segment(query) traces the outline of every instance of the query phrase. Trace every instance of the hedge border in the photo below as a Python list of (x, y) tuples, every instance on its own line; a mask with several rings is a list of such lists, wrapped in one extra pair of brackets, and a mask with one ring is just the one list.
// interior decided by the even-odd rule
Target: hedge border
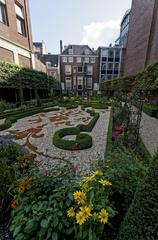
[[(87, 110), (88, 114), (89, 112), (91, 116), (93, 116), (92, 120), (86, 125), (80, 124), (75, 127), (61, 129), (56, 132), (55, 133), (53, 137), (53, 144), (57, 147), (64, 150), (80, 150), (87, 149), (91, 147), (93, 143), (92, 141), (92, 137), (90, 135), (81, 133), (79, 132), (91, 132), (94, 127), (96, 123), (99, 118), (100, 114), (90, 110)], [(68, 136), (66, 135), (77, 135), (76, 139), (74, 140), (67, 140), (63, 139), (64, 136)]]
[(108, 130), (107, 137), (106, 147), (105, 154), (105, 160), (107, 158), (112, 149), (112, 140), (113, 126), (113, 108), (111, 108), (109, 122)]
[(17, 120), (18, 120), (25, 117), (31, 116), (35, 114), (44, 112), (57, 111), (60, 109), (58, 108), (52, 108), (46, 109), (48, 108), (43, 108), (39, 107), (41, 108), (39, 109), (36, 108), (35, 110), (23, 112), (18, 112), (18, 113), (11, 116), (9, 116), (6, 118), (4, 123), (0, 125), (0, 131), (2, 131), (11, 127), (13, 123), (17, 122)]

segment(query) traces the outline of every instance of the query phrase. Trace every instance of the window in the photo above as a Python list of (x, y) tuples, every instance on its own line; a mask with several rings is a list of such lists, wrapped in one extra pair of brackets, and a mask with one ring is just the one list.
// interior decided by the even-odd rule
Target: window
[(67, 78), (65, 79), (66, 85), (66, 90), (71, 90), (72, 88), (71, 78)]
[(46, 62), (46, 66), (49, 67), (51, 67), (51, 62)]
[(104, 57), (108, 57), (108, 50), (106, 49), (104, 50), (102, 50), (102, 56)]
[(76, 63), (81, 63), (82, 60), (81, 57), (77, 57), (76, 61), (78, 62)]
[(92, 89), (92, 78), (87, 78), (87, 85), (86, 83), (87, 89)]
[(85, 55), (89, 55), (90, 53), (89, 49), (85, 49), (84, 51)]
[(62, 61), (63, 63), (67, 63), (67, 57), (62, 57)]
[(108, 57), (109, 56), (111, 58), (113, 58), (114, 54), (114, 52), (110, 50), (109, 51)]
[(113, 64), (112, 63), (108, 63), (108, 70), (112, 70), (113, 68)]
[(69, 57), (69, 59), (68, 57), (69, 63), (73, 63), (73, 57)]
[(95, 58), (93, 58), (95, 57), (91, 58), (91, 63), (95, 63)]
[(77, 83), (78, 87), (76, 87), (80, 90), (84, 89), (83, 88), (83, 77), (82, 76), (78, 76), (77, 79)]
[(68, 53), (69, 55), (73, 55), (73, 49), (68, 49)]
[(83, 72), (83, 68), (82, 67), (78, 67), (78, 73), (82, 73)]
[(7, 11), (6, 7), (5, 0), (0, 0), (0, 22), (5, 23), (3, 24), (8, 24), (7, 15)]
[(89, 58), (87, 57), (85, 57), (84, 60), (85, 63), (89, 63)]
[(76, 73), (77, 72), (77, 68), (75, 67), (73, 67), (73, 73)]
[(113, 62), (114, 60), (114, 58), (108, 58), (108, 62)]
[(71, 65), (65, 65), (65, 74), (67, 75), (71, 75)]
[(19, 33), (24, 36), (26, 36), (25, 24), (23, 12), (23, 8), (19, 5), (15, 4), (16, 19), (17, 23), (17, 27), (18, 33)]
[(73, 76), (73, 87), (75, 90), (76, 86), (76, 76)]
[(119, 68), (119, 63), (115, 63), (114, 68), (114, 70), (118, 70)]
[(88, 75), (92, 75), (93, 73), (93, 66), (89, 65), (88, 67), (87, 65), (87, 73)]

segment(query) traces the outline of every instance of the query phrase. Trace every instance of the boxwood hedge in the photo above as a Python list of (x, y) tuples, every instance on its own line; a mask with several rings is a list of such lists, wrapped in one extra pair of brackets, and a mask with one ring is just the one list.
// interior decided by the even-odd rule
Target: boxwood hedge
[[(92, 145), (92, 137), (87, 134), (84, 133), (84, 134), (80, 132), (91, 132), (95, 125), (99, 117), (99, 113), (96, 113), (93, 111), (88, 110), (88, 111), (92, 117), (93, 116), (92, 120), (86, 125), (82, 124), (77, 125), (76, 127), (66, 128), (61, 129), (56, 132), (53, 137), (53, 144), (57, 147), (61, 149), (68, 150), (81, 150), (90, 148)], [(69, 135), (76, 135), (76, 139), (74, 140), (66, 140), (62, 138)]]

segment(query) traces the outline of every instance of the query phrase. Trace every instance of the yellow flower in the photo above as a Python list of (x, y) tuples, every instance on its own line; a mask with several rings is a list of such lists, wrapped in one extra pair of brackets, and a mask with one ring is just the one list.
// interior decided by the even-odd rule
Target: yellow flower
[(104, 224), (108, 222), (108, 212), (104, 209), (103, 208), (99, 214), (98, 218), (100, 219), (100, 222), (104, 223)]
[(28, 187), (29, 183), (29, 178), (28, 177), (24, 179), (20, 184), (18, 189), (18, 193), (24, 193), (25, 189)]
[(86, 220), (86, 218), (83, 212), (80, 211), (80, 212), (76, 214), (76, 220), (79, 225), (85, 224), (84, 223)]
[(96, 176), (102, 176), (103, 175), (102, 171), (98, 170), (94, 172), (93, 175)]
[(74, 207), (72, 207), (68, 209), (67, 213), (68, 217), (74, 217), (75, 216), (75, 212), (73, 208)]
[(91, 216), (93, 215), (91, 214), (92, 208), (89, 206), (83, 206), (81, 207), (80, 208), (81, 212), (82, 212), (86, 219), (87, 219)]
[(108, 186), (112, 185), (111, 182), (110, 182), (107, 180), (100, 179), (102, 180), (98, 181), (98, 182), (104, 186)]
[(86, 198), (86, 196), (84, 192), (82, 191), (76, 191), (75, 193), (74, 191), (74, 195), (73, 193), (75, 201), (79, 204), (81, 203), (85, 203), (84, 202)]
[(83, 181), (86, 182), (90, 182), (94, 180), (94, 176), (85, 176), (87, 177), (83, 177)]

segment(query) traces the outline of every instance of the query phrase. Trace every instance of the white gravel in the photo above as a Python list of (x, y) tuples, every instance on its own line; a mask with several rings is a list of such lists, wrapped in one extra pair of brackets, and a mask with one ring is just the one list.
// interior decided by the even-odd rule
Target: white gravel
[[(85, 150), (73, 151), (62, 150), (54, 146), (52, 142), (52, 138), (54, 133), (59, 129), (66, 127), (70, 127), (75, 126), (80, 123), (87, 124), (90, 120), (90, 116), (87, 112), (83, 111), (79, 108), (70, 110), (67, 110), (62, 108), (62, 109), (58, 111), (40, 114), (37, 114), (33, 116), (24, 118), (17, 121), (11, 128), (0, 133), (1, 134), (5, 134), (11, 131), (16, 131), (17, 134), (21, 132), (25, 133), (25, 137), (16, 141), (24, 146), (28, 138), (28, 140), (33, 146), (37, 148), (37, 160), (41, 168), (51, 168), (52, 165), (61, 163), (61, 161), (71, 162), (75, 170), (80, 173), (90, 171), (91, 165), (95, 163), (99, 160), (103, 160), (106, 146), (107, 134), (110, 114), (110, 110), (96, 110), (100, 113), (100, 117), (97, 122), (91, 133), (88, 133), (92, 136), (93, 142), (93, 146), (89, 149)], [(38, 131), (35, 136), (31, 133), (32, 130)]]

